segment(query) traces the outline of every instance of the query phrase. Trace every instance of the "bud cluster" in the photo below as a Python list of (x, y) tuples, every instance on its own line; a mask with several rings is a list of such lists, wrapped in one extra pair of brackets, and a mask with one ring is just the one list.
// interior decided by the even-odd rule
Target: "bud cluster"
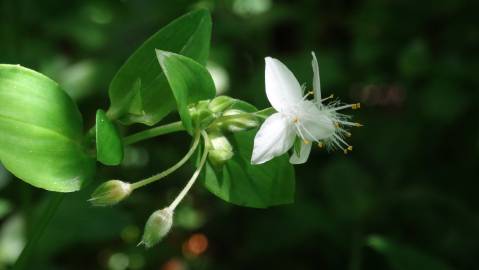
[(238, 132), (257, 127), (259, 124), (257, 117), (253, 114), (240, 109), (235, 108), (235, 104), (237, 104), (239, 100), (226, 96), (218, 96), (211, 100), (201, 101), (189, 108), (190, 114), (195, 124), (203, 129), (214, 130), (221, 132)]

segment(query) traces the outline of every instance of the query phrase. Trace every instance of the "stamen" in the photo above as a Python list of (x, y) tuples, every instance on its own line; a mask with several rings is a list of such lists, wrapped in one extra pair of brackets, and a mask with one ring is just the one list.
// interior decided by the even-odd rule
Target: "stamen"
[(341, 149), (342, 149), (342, 150), (346, 155), (347, 151), (346, 149), (341, 146), (343, 145), (340, 145), (336, 139), (333, 139), (332, 141), (335, 145)]
[(352, 151), (353, 150), (353, 146), (348, 146), (347, 150)]
[(303, 97), (303, 101), (307, 99), (309, 96), (314, 95), (314, 92), (312, 91), (310, 91), (306, 93)]
[(351, 146), (342, 139), (339, 135), (335, 134), (333, 134), (333, 136), (347, 147), (348, 150)]
[(324, 143), (320, 141), (319, 143), (318, 141), (318, 146), (319, 148), (323, 148), (324, 147)]
[(301, 131), (300, 127), (299, 126), (299, 125), (300, 124), (298, 120), (295, 124), (295, 126), (300, 136), (304, 141), (305, 139), (305, 138), (302, 132)]
[(363, 125), (359, 123), (349, 122), (347, 121), (337, 120), (337, 122), (343, 125), (349, 126), (362, 127)]
[(303, 128), (306, 133), (317, 142), (319, 142), (311, 133), (308, 129), (305, 129), (307, 128), (303, 125), (302, 124), (301, 122), (298, 122), (298, 126), (299, 124), (301, 128)]
[(332, 94), (331, 95), (327, 97), (320, 100), (320, 102), (327, 101), (325, 100), (331, 99), (335, 96)]
[(337, 111), (349, 108), (354, 109), (352, 110), (359, 109), (360, 107), (360, 103), (356, 103), (354, 104), (350, 104), (337, 107), (329, 109), (329, 111)]
[(303, 141), (304, 144), (309, 144), (311, 142), (307, 140), (305, 138)]
[(293, 119), (293, 123), (298, 123), (299, 120), (298, 117), (294, 117)]
[(345, 135), (348, 137), (351, 137), (353, 135), (349, 132), (345, 131)]

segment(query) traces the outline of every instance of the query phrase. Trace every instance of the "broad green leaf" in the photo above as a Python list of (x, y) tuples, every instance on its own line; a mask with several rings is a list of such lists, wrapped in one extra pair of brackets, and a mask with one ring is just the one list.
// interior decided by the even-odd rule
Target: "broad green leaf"
[(32, 70), (16, 65), (0, 65), (0, 159), (4, 166), (17, 177), (34, 186), (52, 191), (65, 192), (72, 192), (80, 189), (85, 181), (91, 179), (94, 172), (95, 161), (86, 152), (83, 142), (83, 127), (81, 115), (75, 104), (67, 94), (60, 88), (58, 84), (47, 77)]
[(206, 68), (193, 60), (187, 57), (177, 54), (165, 51), (157, 50), (157, 57), (163, 71), (167, 79), (177, 104), (177, 108), (185, 128), (189, 133), (193, 133), (193, 124), (187, 106), (198, 101), (213, 98), (216, 92), (213, 80)]
[(121, 138), (115, 126), (108, 118), (103, 110), (97, 110), (96, 117), (96, 140), (97, 160), (106, 165), (117, 165), (121, 163), (123, 159), (123, 146)]
[(157, 61), (155, 49), (173, 52), (187, 56), (204, 65), (208, 57), (210, 44), (211, 30), (211, 19), (208, 10), (198, 10), (187, 14), (175, 20), (160, 30), (139, 47), (120, 69), (111, 82), (109, 90), (111, 105), (107, 114), (114, 119), (120, 119), (124, 124), (135, 123), (143, 123), (149, 125), (153, 125), (158, 122), (169, 113), (175, 109), (176, 104), (166, 79)]
[(276, 158), (264, 164), (258, 165), (251, 165), (250, 160), (253, 147), (253, 142), (257, 129), (245, 132), (239, 132), (229, 137), (231, 143), (234, 147), (235, 152), (233, 158), (225, 163), (223, 167), (219, 168), (207, 163), (203, 174), (204, 184), (208, 190), (222, 199), (231, 203), (243, 206), (259, 208), (264, 208), (276, 205), (291, 203), (294, 201), (295, 181), (293, 166), (288, 162), (289, 158), (285, 155)]
[(411, 269), (432, 270), (450, 270), (453, 269), (438, 258), (433, 257), (423, 253), (420, 251), (408, 246), (400, 244), (388, 239), (378, 236), (370, 236), (367, 241), (368, 246), (369, 246), (386, 257), (392, 269), (397, 270)]

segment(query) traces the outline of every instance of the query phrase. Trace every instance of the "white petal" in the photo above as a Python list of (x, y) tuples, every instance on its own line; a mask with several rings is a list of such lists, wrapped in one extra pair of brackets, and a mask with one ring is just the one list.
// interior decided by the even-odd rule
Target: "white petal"
[(299, 123), (298, 125), (301, 131), (302, 136), (306, 139), (310, 141), (315, 141), (325, 139), (333, 135), (335, 131), (335, 128), (333, 120), (333, 116), (327, 111), (318, 109), (313, 102), (309, 101), (304, 101), (301, 106), (301, 110), (297, 114), (299, 118)]
[(292, 147), (295, 137), (295, 133), (293, 123), (288, 119), (279, 113), (275, 113), (266, 119), (255, 136), (254, 142), (254, 146), (251, 161), (252, 164), (260, 164), (285, 153)]
[(301, 145), (299, 157), (296, 152), (297, 151), (294, 151), (289, 160), (291, 164), (302, 164), (306, 162), (307, 161), (311, 151), (312, 143), (307, 143), (301, 142)]
[(317, 101), (321, 100), (320, 78), (319, 73), (319, 65), (316, 57), (314, 52), (312, 52), (312, 56), (313, 58), (312, 62), (313, 76), (313, 83), (314, 97), (315, 101)]
[(266, 65), (265, 70), (265, 80), (266, 92), (268, 99), (271, 104), (277, 111), (282, 112), (286, 108), (298, 103), (302, 100), (302, 90), (298, 81), (291, 71), (282, 63), (278, 60), (270, 57), (266, 57), (265, 60)]

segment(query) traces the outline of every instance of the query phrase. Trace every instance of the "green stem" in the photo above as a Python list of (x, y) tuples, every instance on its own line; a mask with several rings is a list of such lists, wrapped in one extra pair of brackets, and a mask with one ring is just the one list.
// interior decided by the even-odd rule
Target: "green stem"
[(178, 169), (180, 167), (192, 156), (196, 149), (199, 143), (200, 139), (200, 132), (197, 132), (194, 139), (192, 147), (190, 149), (184, 157), (174, 165), (166, 170), (150, 177), (139, 181), (132, 184), (131, 185), (132, 190), (142, 187), (151, 183), (159, 180), (167, 176)]
[(175, 122), (168, 124), (156, 127), (136, 133), (128, 136), (124, 138), (124, 144), (127, 145), (135, 143), (144, 140), (158, 136), (166, 134), (185, 130), (181, 121), (177, 121), (179, 122)]
[(207, 144), (208, 140), (208, 136), (206, 132), (202, 130), (202, 134), (204, 138), (205, 142), (205, 146), (203, 151), (204, 151), (199, 164), (196, 170), (186, 185), (175, 199), (170, 205), (168, 208), (172, 211), (174, 211), (177, 206), (182, 200), (186, 195), (193, 185), (198, 177), (206, 161), (206, 160), (208, 153)]
[(50, 197), (45, 209), (41, 214), (38, 221), (34, 223), (36, 224), (34, 230), (31, 237), (22, 251), (13, 268), (13, 270), (20, 270), (27, 269), (28, 267), (29, 260), (39, 241), (45, 229), (55, 214), (58, 208), (64, 197), (64, 193), (53, 193)]

